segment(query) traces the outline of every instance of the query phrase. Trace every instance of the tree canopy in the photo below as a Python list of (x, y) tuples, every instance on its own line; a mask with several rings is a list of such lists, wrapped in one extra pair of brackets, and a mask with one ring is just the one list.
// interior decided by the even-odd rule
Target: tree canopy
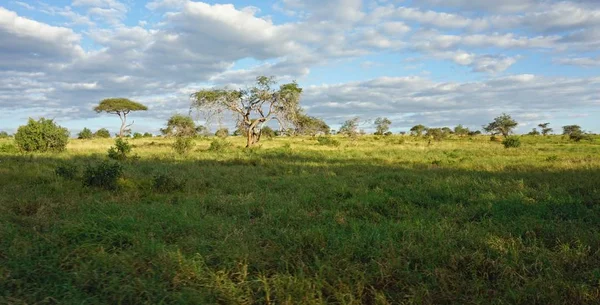
[(387, 132), (388, 132), (392, 123), (388, 118), (384, 117), (380, 117), (375, 120), (376, 130), (375, 135), (383, 135)]
[(282, 130), (289, 124), (295, 125), (301, 111), (299, 104), (302, 90), (296, 82), (283, 84), (276, 88), (276, 82), (273, 77), (258, 76), (254, 86), (248, 89), (239, 89), (235, 90), (225, 89), (207, 89), (196, 92), (191, 95), (193, 99), (192, 107), (209, 117), (216, 115), (222, 115), (224, 111), (231, 113), (237, 118), (237, 125), (247, 131), (247, 147), (253, 146), (260, 140), (261, 130), (266, 123), (273, 119), (278, 121)]
[(179, 137), (186, 136), (193, 136), (197, 133), (196, 129), (196, 125), (191, 117), (178, 114), (171, 116), (167, 122), (166, 128), (160, 130), (163, 135), (168, 136), (175, 136)]
[(298, 117), (296, 124), (296, 134), (302, 135), (306, 135), (315, 136), (320, 134), (327, 135), (330, 131), (330, 127), (321, 119), (314, 117), (301, 114)]
[(121, 120), (122, 124), (119, 133), (119, 137), (123, 137), (127, 130), (127, 128), (133, 125), (133, 122), (128, 125), (126, 124), (127, 116), (130, 112), (135, 111), (145, 111), (149, 109), (146, 106), (137, 102), (132, 101), (126, 98), (109, 98), (101, 101), (98, 106), (94, 107), (94, 111), (98, 113), (104, 112), (111, 114), (117, 114)]
[(360, 118), (359, 117), (355, 117), (353, 118), (348, 120), (343, 123), (338, 132), (340, 134), (346, 135), (353, 138), (357, 136), (358, 136), (359, 132), (358, 130), (358, 126)]
[(428, 129), (427, 127), (421, 124), (413, 126), (410, 130), (411, 134), (415, 136), (422, 136), (424, 132)]
[(501, 134), (505, 137), (509, 136), (518, 125), (518, 123), (509, 115), (504, 113), (500, 116), (495, 118), (494, 121), (483, 127), (485, 131), (492, 134), (492, 135)]

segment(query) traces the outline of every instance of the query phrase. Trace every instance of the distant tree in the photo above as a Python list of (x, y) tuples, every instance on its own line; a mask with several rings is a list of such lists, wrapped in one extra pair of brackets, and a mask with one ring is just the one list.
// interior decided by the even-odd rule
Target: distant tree
[(143, 137), (146, 138), (152, 138), (153, 136), (153, 134), (148, 132), (147, 132), (143, 134)]
[(267, 126), (264, 126), (261, 132), (262, 136), (263, 136), (269, 139), (275, 137), (276, 133), (271, 127)]
[(380, 117), (375, 120), (376, 130), (375, 135), (383, 135), (387, 132), (388, 132), (392, 123), (388, 118), (384, 117)]
[(200, 125), (195, 128), (195, 134), (198, 136), (209, 136), (209, 130), (206, 126)]
[(475, 130), (477, 131), (471, 131), (467, 134), (470, 136), (475, 136), (480, 135), (483, 133), (479, 130)]
[(405, 134), (406, 136), (406, 132), (405, 131), (401, 131), (399, 134), (404, 136)]
[(410, 129), (411, 135), (419, 137), (423, 135), (423, 134), (427, 129), (427, 127), (421, 124), (414, 126)]
[(136, 131), (133, 135), (133, 139), (138, 139), (143, 138), (143, 135), (141, 133), (137, 132)]
[(572, 140), (576, 142), (580, 142), (582, 140), (592, 140), (591, 135), (583, 131), (579, 125), (566, 125), (568, 126), (563, 126), (563, 135), (568, 136), (570, 140)]
[(84, 128), (78, 135), (78, 139), (91, 139), (93, 136), (93, 134), (91, 130), (87, 128)]
[(463, 125), (459, 124), (454, 129), (454, 133), (460, 137), (467, 136), (470, 132), (469, 128), (464, 127)]
[(330, 132), (330, 127), (321, 119), (315, 117), (309, 116), (303, 114), (299, 114), (297, 118), (295, 133), (299, 135), (308, 135), (312, 136), (321, 135), (328, 135)]
[(358, 136), (359, 135), (358, 126), (360, 118), (359, 117), (355, 117), (344, 122), (338, 132), (340, 134), (342, 134), (353, 138)]
[(511, 116), (506, 114), (502, 114), (501, 116), (495, 118), (494, 121), (483, 127), (485, 131), (493, 135), (502, 134), (506, 138), (512, 133), (514, 128), (518, 126), (518, 124)]
[(69, 131), (65, 128), (58, 125), (51, 119), (40, 118), (38, 121), (30, 118), (27, 124), (19, 127), (15, 136), (15, 141), (20, 150), (28, 152), (47, 152), (49, 151), (56, 152), (65, 151), (69, 136)]
[(533, 136), (539, 136), (540, 134), (540, 132), (535, 128), (533, 128), (531, 132), (528, 133), (528, 135)]
[(110, 131), (105, 128), (101, 128), (94, 133), (94, 137), (101, 138), (110, 138)]
[(233, 113), (237, 116), (238, 126), (247, 131), (247, 142), (246, 147), (251, 147), (260, 141), (261, 130), (270, 120), (274, 119), (278, 121), (282, 130), (287, 123), (294, 125), (297, 120), (297, 116), (301, 111), (299, 105), (302, 89), (295, 82), (281, 85), (276, 89), (275, 87), (276, 83), (273, 77), (261, 76), (257, 77), (255, 86), (247, 90), (209, 89), (202, 90), (192, 94), (193, 101), (191, 106), (202, 112), (212, 114), (219, 114), (224, 111), (228, 111)]
[(127, 116), (130, 112), (135, 111), (145, 111), (149, 109), (144, 105), (130, 100), (125, 98), (109, 98), (101, 101), (99, 105), (93, 109), (98, 113), (104, 112), (111, 114), (117, 114), (121, 120), (121, 126), (119, 132), (119, 137), (123, 137), (128, 130), (126, 129), (133, 125), (133, 121), (131, 124), (127, 125)]
[(441, 127), (441, 131), (445, 134), (443, 135), (450, 135), (454, 133), (452, 129), (448, 127), (444, 127), (442, 129)]
[(190, 137), (196, 135), (197, 131), (194, 121), (191, 117), (177, 114), (170, 117), (166, 124), (166, 128), (160, 129), (161, 133), (165, 136), (168, 137), (174, 136), (179, 137)]
[(548, 127), (551, 124), (549, 123), (542, 123), (537, 126), (541, 128), (541, 133), (543, 136), (547, 136), (548, 135), (552, 132), (553, 132), (553, 129)]
[(425, 134), (425, 137), (430, 139), (431, 140), (440, 141), (445, 138), (446, 138), (448, 134), (444, 132), (445, 131), (441, 128), (428, 128)]
[(4, 131), (0, 131), (0, 139), (5, 138), (9, 138), (9, 134), (8, 133)]
[(229, 136), (229, 132), (228, 128), (220, 128), (215, 132), (215, 136), (219, 137), (220, 138), (225, 138)]

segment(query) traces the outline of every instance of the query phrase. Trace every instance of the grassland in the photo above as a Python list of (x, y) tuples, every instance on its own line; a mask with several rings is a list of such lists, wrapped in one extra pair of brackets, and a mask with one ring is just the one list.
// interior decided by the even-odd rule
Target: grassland
[[(385, 138), (363, 137), (356, 141), (340, 138), (340, 147), (323, 146), (310, 138), (280, 138), (264, 141), (260, 149), (245, 150), (242, 138), (230, 138), (235, 147), (223, 152), (208, 151), (210, 140), (197, 140), (196, 150), (185, 156), (175, 155), (168, 139), (130, 140), (139, 159), (124, 162), (125, 175), (117, 192), (84, 187), (80, 179), (64, 179), (54, 174), (57, 165), (67, 163), (83, 167), (102, 161), (113, 140), (72, 140), (66, 153), (25, 155), (0, 151), (0, 304), (448, 304), (600, 304), (600, 138), (591, 143), (571, 143), (560, 137), (524, 137), (521, 149), (506, 149), (484, 137), (448, 140), (431, 144), (409, 137), (394, 136)], [(167, 193), (152, 191), (152, 177), (165, 172), (187, 181), (183, 190)], [(0, 140), (0, 147), (10, 141)]]

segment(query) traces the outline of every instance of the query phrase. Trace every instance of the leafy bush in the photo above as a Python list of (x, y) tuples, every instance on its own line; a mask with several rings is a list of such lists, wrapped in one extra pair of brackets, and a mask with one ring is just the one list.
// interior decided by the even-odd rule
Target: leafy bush
[(195, 144), (192, 139), (193, 138), (187, 137), (177, 137), (175, 142), (172, 144), (172, 148), (179, 154), (182, 155), (187, 153), (193, 148)]
[(393, 133), (390, 131), (386, 132), (382, 135), (387, 136), (391, 136)]
[(166, 174), (159, 174), (153, 177), (153, 185), (152, 187), (154, 191), (162, 193), (167, 193), (177, 191), (181, 191), (185, 188), (186, 181), (182, 179), (178, 179)]
[(95, 132), (94, 136), (98, 138), (110, 138), (111, 136), (109, 130), (108, 130), (105, 128), (101, 128)]
[(323, 136), (319, 136), (317, 139), (317, 141), (319, 145), (330, 146), (338, 147), (341, 143), (337, 140), (334, 139), (330, 137)]
[(118, 185), (118, 179), (122, 177), (123, 173), (123, 168), (121, 164), (114, 162), (108, 161), (104, 161), (96, 166), (88, 166), (85, 171), (83, 181), (84, 186), (101, 188), (109, 190), (113, 190), (117, 189)]
[(19, 152), (19, 150), (15, 145), (11, 144), (2, 144), (4, 145), (0, 145), (0, 153), (3, 153), (14, 154)]
[(261, 132), (261, 136), (266, 138), (269, 139), (274, 138), (275, 136), (275, 132), (271, 127), (267, 126), (266, 126), (262, 128)]
[(146, 138), (152, 138), (153, 136), (151, 133), (147, 132), (143, 134), (143, 137)]
[(209, 149), (211, 151), (224, 151), (230, 148), (232, 145), (231, 143), (225, 140), (221, 139), (216, 139), (211, 142)]
[(0, 131), (0, 139), (9, 138), (9, 134), (8, 133), (4, 131)]
[(78, 135), (78, 139), (91, 139), (93, 136), (93, 134), (91, 130), (87, 128), (84, 128)]
[(515, 136), (511, 136), (506, 138), (502, 142), (505, 148), (517, 148), (521, 146), (521, 142), (519, 137)]
[(229, 130), (226, 128), (220, 128), (220, 129), (216, 131), (215, 136), (222, 138), (225, 138), (229, 136)]
[(590, 141), (592, 141), (592, 136), (582, 131), (577, 131), (569, 134), (569, 139), (576, 142), (579, 142), (583, 140)]
[(42, 118), (37, 121), (30, 118), (27, 124), (20, 127), (15, 135), (15, 141), (17, 145), (22, 151), (31, 152), (46, 152), (48, 151), (57, 152), (65, 151), (69, 136), (69, 132), (66, 128), (56, 125), (53, 120)]
[(79, 173), (79, 169), (76, 165), (65, 163), (66, 164), (61, 164), (57, 166), (55, 170), (55, 174), (60, 177), (71, 180), (75, 179), (78, 175)]
[(108, 157), (111, 159), (118, 160), (122, 161), (127, 159), (129, 154), (132, 150), (132, 146), (126, 141), (121, 138), (117, 138), (115, 141), (115, 146), (110, 147), (108, 151)]
[(143, 135), (141, 133), (137, 132), (133, 134), (133, 139), (138, 139), (143, 138)]

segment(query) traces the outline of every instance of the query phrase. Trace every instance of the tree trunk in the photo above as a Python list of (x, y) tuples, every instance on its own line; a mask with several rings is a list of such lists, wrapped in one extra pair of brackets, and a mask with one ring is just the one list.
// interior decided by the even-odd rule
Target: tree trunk
[(122, 138), (124, 136), (123, 134), (125, 130), (126, 126), (126, 114), (121, 115), (120, 113), (119, 116), (122, 122), (119, 133), (119, 137)]
[(265, 121), (265, 120), (266, 119), (262, 118), (254, 121), (248, 128), (247, 140), (247, 144), (246, 148), (252, 147), (255, 144), (259, 142), (261, 134), (261, 130), (257, 128), (258, 124)]

